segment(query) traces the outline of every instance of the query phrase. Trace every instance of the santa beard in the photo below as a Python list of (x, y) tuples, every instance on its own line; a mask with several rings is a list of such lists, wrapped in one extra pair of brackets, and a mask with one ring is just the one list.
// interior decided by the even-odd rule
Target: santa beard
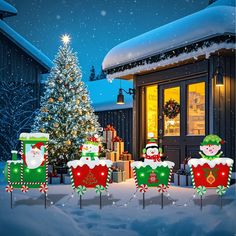
[(44, 160), (44, 156), (42, 154), (40, 150), (36, 150), (32, 149), (28, 152), (27, 151), (25, 162), (26, 160), (26, 164), (29, 169), (33, 169), (38, 168), (42, 164)]

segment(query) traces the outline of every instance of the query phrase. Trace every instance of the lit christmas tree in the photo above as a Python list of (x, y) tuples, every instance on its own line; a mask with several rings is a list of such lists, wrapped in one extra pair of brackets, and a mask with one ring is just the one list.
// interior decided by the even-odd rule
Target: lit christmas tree
[(33, 131), (49, 133), (50, 137), (49, 146), (49, 162), (57, 165), (73, 159), (78, 158), (80, 145), (84, 143), (86, 138), (95, 134), (98, 134), (101, 129), (91, 104), (87, 88), (83, 81), (81, 79), (82, 76), (80, 67), (78, 64), (76, 53), (73, 53), (69, 45), (70, 38), (67, 34), (62, 37), (63, 45), (59, 49), (54, 61), (54, 67), (53, 67), (46, 83), (46, 90), (44, 95), (41, 99), (41, 107), (35, 119), (33, 127)]

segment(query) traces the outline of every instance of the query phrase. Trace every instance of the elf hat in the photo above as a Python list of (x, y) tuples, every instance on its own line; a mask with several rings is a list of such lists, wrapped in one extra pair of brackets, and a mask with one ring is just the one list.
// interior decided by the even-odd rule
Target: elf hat
[(35, 144), (31, 147), (35, 149), (36, 148), (40, 150), (43, 145), (44, 147), (44, 143), (40, 142), (39, 142)]
[(215, 145), (219, 146), (224, 143), (224, 139), (223, 141), (219, 136), (211, 134), (209, 135), (207, 135), (203, 140), (201, 144), (201, 146), (208, 145)]
[(146, 145), (146, 149), (149, 147), (157, 147), (158, 149), (158, 146), (154, 138), (154, 134), (152, 133), (148, 133), (148, 137), (150, 137), (150, 138), (147, 144)]

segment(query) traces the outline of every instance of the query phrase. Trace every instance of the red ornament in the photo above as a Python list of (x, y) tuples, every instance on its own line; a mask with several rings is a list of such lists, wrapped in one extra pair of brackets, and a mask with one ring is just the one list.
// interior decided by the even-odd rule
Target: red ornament
[(158, 181), (156, 174), (155, 174), (153, 170), (148, 179), (148, 181), (150, 184), (155, 183), (159, 182)]

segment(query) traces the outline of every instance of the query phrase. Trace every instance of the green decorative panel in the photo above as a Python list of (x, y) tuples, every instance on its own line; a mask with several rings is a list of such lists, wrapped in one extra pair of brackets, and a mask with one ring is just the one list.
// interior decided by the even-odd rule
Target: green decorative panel
[[(164, 166), (157, 167), (154, 169), (150, 167), (152, 166), (145, 166), (147, 167), (134, 168), (134, 170), (136, 173), (136, 175), (138, 186), (145, 184), (149, 187), (156, 187), (160, 185), (160, 184), (169, 185), (170, 168), (168, 166), (164, 167)], [(153, 176), (156, 176), (156, 182), (154, 183), (149, 183), (150, 175), (154, 173), (155, 175)]]

